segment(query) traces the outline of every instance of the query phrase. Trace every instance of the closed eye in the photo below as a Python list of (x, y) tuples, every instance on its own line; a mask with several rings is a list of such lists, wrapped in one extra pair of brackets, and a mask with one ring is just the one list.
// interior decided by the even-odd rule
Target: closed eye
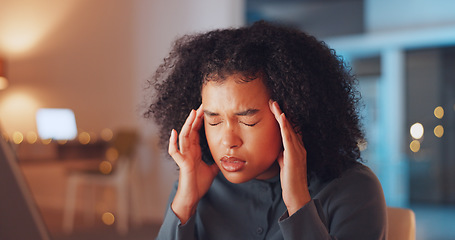
[(260, 122), (256, 122), (251, 124), (244, 122), (239, 122), (247, 126), (252, 127), (256, 125), (256, 124)]
[(216, 126), (220, 124), (222, 122), (218, 122), (214, 123), (207, 123), (211, 126)]

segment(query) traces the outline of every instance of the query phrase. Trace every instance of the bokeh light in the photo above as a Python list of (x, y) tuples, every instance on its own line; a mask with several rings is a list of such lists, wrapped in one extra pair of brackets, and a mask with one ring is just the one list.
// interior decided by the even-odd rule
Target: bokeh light
[(45, 145), (47, 145), (51, 143), (52, 141), (52, 139), (42, 139), (41, 142)]
[(112, 130), (108, 128), (104, 128), (101, 132), (101, 139), (102, 139), (107, 142), (111, 140), (112, 140), (113, 136), (113, 132)]
[(106, 150), (105, 156), (107, 160), (112, 162), (118, 159), (119, 153), (117, 149), (113, 147), (111, 147)]
[(22, 133), (17, 131), (12, 134), (12, 139), (15, 144), (19, 144), (22, 143), (23, 139), (24, 141), (24, 137)]
[(29, 144), (33, 144), (38, 140), (38, 136), (35, 132), (31, 131), (26, 134), (26, 139)]
[(439, 125), (434, 128), (434, 133), (436, 137), (441, 138), (444, 134), (444, 129), (442, 125)]
[(12, 132), (17, 131), (21, 132), (25, 135), (29, 131), (30, 131), (36, 126), (35, 115), (36, 112), (42, 104), (35, 92), (30, 89), (23, 89), (12, 87), (6, 90), (1, 92), (0, 111), (1, 118), (2, 124), (3, 129), (11, 134)]
[(107, 225), (112, 225), (115, 221), (115, 217), (112, 213), (108, 212), (104, 212), (106, 213), (103, 213), (102, 218), (103, 223)]
[(439, 119), (442, 119), (444, 115), (444, 109), (440, 106), (439, 106), (435, 108), (434, 111), (434, 116)]
[(420, 142), (418, 140), (414, 140), (410, 143), (410, 147), (411, 151), (416, 153), (417, 152), (420, 150)]
[(78, 137), (79, 142), (84, 145), (88, 144), (89, 143), (90, 143), (91, 138), (89, 133), (87, 132), (81, 132)]
[(424, 128), (422, 124), (417, 122), (418, 123), (415, 123), (411, 126), (410, 131), (411, 136), (415, 139), (421, 139), (424, 133)]
[(108, 161), (102, 161), (99, 165), (99, 171), (104, 174), (108, 174), (112, 172), (112, 164)]

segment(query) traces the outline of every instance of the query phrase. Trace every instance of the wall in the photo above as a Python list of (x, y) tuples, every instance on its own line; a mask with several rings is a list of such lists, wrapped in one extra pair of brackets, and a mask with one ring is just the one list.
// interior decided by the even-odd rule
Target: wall
[(2, 0), (0, 37), (1, 48), (0, 53), (6, 61), (10, 86), (0, 93), (0, 113), (2, 125), (10, 135), (13, 131), (36, 131), (34, 116), (36, 109), (41, 107), (58, 108), (70, 108), (74, 110), (78, 127), (83, 130), (98, 133), (105, 127), (114, 129), (122, 127), (133, 127), (137, 124), (134, 105), (133, 47), (131, 35), (132, 31), (132, 6), (127, 2), (121, 1), (113, 4), (103, 1), (60, 1), (42, 0), (38, 1), (26, 0), (17, 1)]
[(445, 25), (455, 24), (455, 16), (454, 12), (455, 2), (448, 0), (402, 0), (398, 1), (392, 0), (365, 0), (365, 26), (367, 31), (372, 32), (377, 32), (391, 30), (413, 29), (425, 27), (431, 27)]
[(145, 83), (170, 49), (171, 43), (178, 35), (222, 27), (239, 26), (243, 24), (243, 0), (224, 0), (218, 1), (202, 0), (180, 1), (153, 0), (109, 1), (98, 0), (90, 1), (68, 0), (64, 1), (52, 0), (0, 0), (0, 57), (6, 60), (8, 77), (10, 82), (8, 89), (0, 91), (0, 123), (9, 136), (15, 131), (25, 132), (36, 131), (35, 120), (35, 113), (38, 108), (71, 108), (75, 112), (78, 129), (98, 133), (105, 127), (115, 130), (121, 128), (139, 128), (143, 139), (140, 144), (135, 178), (142, 195), (135, 203), (139, 205), (137, 214), (144, 220), (160, 221), (163, 216), (169, 192), (177, 176), (175, 164), (156, 145), (157, 138), (156, 127), (148, 120), (142, 118), (143, 106), (148, 94), (144, 89)]
[(354, 60), (363, 56), (379, 56), (381, 69), (377, 80), (380, 91), (377, 96), (379, 121), (381, 130), (377, 137), (377, 160), (374, 164), (380, 167), (377, 173), (383, 186), (388, 205), (403, 206), (409, 205), (409, 200), (418, 201), (437, 202), (445, 197), (443, 191), (453, 183), (448, 183), (444, 173), (448, 171), (441, 163), (450, 161), (441, 157), (443, 153), (441, 146), (447, 143), (431, 135), (433, 126), (426, 130), (427, 137), (423, 140), (420, 152), (415, 154), (409, 150), (409, 144), (412, 140), (409, 134), (409, 127), (415, 122), (421, 122), (427, 127), (432, 124), (427, 124), (434, 108), (441, 104), (440, 94), (442, 67), (440, 55), (436, 48), (446, 46), (453, 46), (455, 37), (454, 32), (455, 27), (454, 2), (441, 0), (434, 1), (426, 0), (385, 1), (375, 0), (366, 0), (365, 5), (365, 22), (366, 34), (341, 38), (332, 45), (338, 50), (345, 48)]

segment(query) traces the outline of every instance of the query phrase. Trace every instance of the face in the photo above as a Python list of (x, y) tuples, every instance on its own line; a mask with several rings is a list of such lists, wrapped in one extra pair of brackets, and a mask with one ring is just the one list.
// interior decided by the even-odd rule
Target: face
[(279, 126), (269, 107), (269, 101), (270, 97), (262, 80), (256, 79), (247, 83), (235, 81), (241, 76), (237, 75), (231, 75), (222, 83), (210, 81), (202, 87), (202, 99), (204, 114), (204, 124), (207, 141), (213, 158), (226, 179), (233, 183), (240, 183), (255, 179), (267, 179), (277, 175), (280, 171), (276, 160), (282, 148), (282, 144)]

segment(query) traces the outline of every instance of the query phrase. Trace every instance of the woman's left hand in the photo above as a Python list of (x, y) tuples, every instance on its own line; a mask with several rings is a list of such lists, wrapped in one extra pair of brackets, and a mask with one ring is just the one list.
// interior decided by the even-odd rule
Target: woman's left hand
[(280, 168), (280, 174), (282, 189), (282, 194), (283, 200), (288, 210), (289, 217), (301, 208), (311, 200), (311, 197), (309, 193), (307, 179), (307, 158), (306, 150), (303, 145), (302, 137), (296, 133), (284, 114), (281, 110), (277, 102), (270, 100), (269, 105), (271, 110), (279, 124), (283, 143), (283, 152), (278, 156), (278, 161)]

